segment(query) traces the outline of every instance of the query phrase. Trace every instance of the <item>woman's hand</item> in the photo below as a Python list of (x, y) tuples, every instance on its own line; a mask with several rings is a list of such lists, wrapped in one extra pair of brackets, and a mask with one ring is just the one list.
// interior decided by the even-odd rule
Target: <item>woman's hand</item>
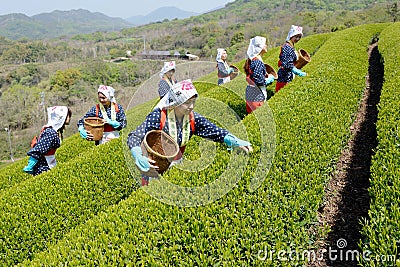
[(89, 133), (91, 132), (86, 131), (87, 134), (86, 137), (87, 135), (86, 140), (91, 141), (93, 141), (94, 136), (92, 135), (94, 134)]
[(139, 169), (143, 172), (148, 172), (150, 169), (151, 168), (155, 170), (157, 170), (159, 167), (151, 164), (153, 164), (157, 162), (147, 157), (143, 156), (142, 151), (140, 147), (132, 147), (131, 149), (131, 153), (132, 155), (135, 159), (135, 163)]
[(250, 142), (243, 140), (240, 139), (233, 135), (229, 133), (224, 138), (224, 143), (228, 145), (230, 148), (231, 149), (237, 147), (238, 147), (243, 150), (247, 153), (252, 152), (253, 150)]
[(239, 146), (240, 150), (241, 148), (245, 153), (246, 151), (246, 154), (253, 152), (253, 149), (251, 145), (249, 146)]

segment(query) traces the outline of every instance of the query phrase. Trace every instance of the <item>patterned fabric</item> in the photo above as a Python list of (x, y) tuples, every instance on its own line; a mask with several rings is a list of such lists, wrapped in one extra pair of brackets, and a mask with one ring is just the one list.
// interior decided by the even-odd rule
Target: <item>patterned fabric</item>
[(45, 158), (45, 156), (50, 150), (59, 148), (61, 143), (60, 139), (57, 132), (51, 127), (44, 130), (41, 134), (37, 143), (34, 148), (30, 149), (27, 154), (27, 155), (32, 157), (38, 160), (37, 164), (33, 167), (33, 175), (37, 175), (45, 171), (51, 170)]
[(173, 86), (163, 98), (162, 98), (154, 109), (160, 108), (158, 109), (172, 108), (180, 105), (184, 103), (192, 97), (198, 95), (197, 91), (190, 79), (186, 80), (184, 80), (174, 85)]
[(266, 39), (265, 37), (257, 36), (251, 39), (250, 40), (249, 45), (247, 51), (247, 57), (251, 59), (255, 57), (260, 54), (260, 53), (266, 44)]
[(168, 62), (164, 62), (164, 65), (159, 74), (160, 78), (162, 79), (167, 72), (174, 69), (174, 70), (176, 69), (176, 65), (175, 61), (172, 61)]
[(108, 98), (111, 102), (116, 103), (116, 100), (114, 95), (115, 91), (115, 89), (113, 87), (104, 85), (100, 85), (98, 89), (98, 93), (101, 93)]
[(281, 53), (279, 57), (281, 64), (281, 65), (278, 71), (278, 77), (277, 81), (280, 82), (290, 82), (293, 80), (294, 76), (292, 72), (293, 66), (294, 68), (294, 63), (297, 59), (297, 55), (295, 50), (293, 46), (292, 46), (287, 42), (282, 46), (281, 51)]
[(250, 85), (249, 84), (246, 88), (246, 96), (245, 94), (246, 101), (255, 102), (263, 102), (266, 100), (264, 95), (259, 87)]
[(303, 27), (298, 26), (294, 25), (291, 25), (291, 27), (289, 31), (287, 36), (286, 41), (289, 41), (291, 37), (292, 37), (299, 34), (302, 36), (303, 36), (302, 29), (303, 31)]
[(165, 96), (173, 85), (177, 83), (177, 80), (169, 80), (167, 77), (168, 81), (164, 79), (161, 79), (159, 83), (158, 93), (160, 97), (161, 98)]
[[(214, 124), (198, 113), (194, 112), (195, 126), (195, 131), (190, 130), (190, 139), (192, 135), (196, 135), (205, 138), (209, 139), (215, 142), (223, 143), (224, 138), (229, 132), (226, 130), (218, 127)], [(161, 111), (160, 109), (155, 109), (149, 114), (144, 122), (128, 135), (127, 146), (128, 144), (129, 149), (136, 146), (140, 146), (143, 139), (147, 132), (160, 129)], [(177, 133), (178, 137), (178, 145), (181, 146), (182, 142), (182, 125), (178, 122), (176, 122)], [(169, 127), (168, 122), (166, 122), (163, 131), (169, 134)]]
[[(116, 120), (121, 124), (119, 128), (115, 129), (116, 130), (121, 130), (121, 129), (126, 127), (127, 123), (126, 118), (126, 116), (122, 107), (119, 103), (118, 105), (117, 103), (119, 111), (116, 114)], [(78, 127), (82, 125), (83, 127), (84, 123), (84, 119), (88, 117), (96, 117), (96, 105), (95, 105), (78, 121), (77, 125)], [(111, 108), (111, 104), (110, 106), (105, 108), (106, 113), (109, 119), (110, 118), (111, 118), (112, 109)], [(97, 113), (99, 118), (104, 118), (101, 111)]]
[(218, 81), (218, 85), (225, 83), (223, 78), (229, 77), (229, 73), (228, 72), (230, 67), (229, 66), (225, 61), (218, 61), (217, 63), (218, 73), (218, 77), (219, 77)]
[(65, 106), (55, 106), (47, 108), (48, 119), (48, 123), (44, 126), (47, 127), (51, 127), (56, 131), (58, 131), (64, 124), (68, 115), (68, 108)]
[(252, 73), (250, 74), (250, 78), (256, 85), (260, 86), (265, 85), (265, 78), (267, 73), (266, 68), (262, 60), (256, 59), (254, 60), (252, 60), (250, 65), (250, 69)]
[[(264, 86), (265, 84), (266, 69), (264, 64), (263, 61), (259, 60), (260, 59), (256, 59), (251, 61), (250, 66), (251, 73), (250, 75), (250, 79), (256, 84), (259, 86)], [(259, 87), (252, 85), (248, 85), (246, 88), (246, 94), (245, 98), (247, 101), (256, 102), (261, 102), (266, 100), (264, 95), (260, 89)]]

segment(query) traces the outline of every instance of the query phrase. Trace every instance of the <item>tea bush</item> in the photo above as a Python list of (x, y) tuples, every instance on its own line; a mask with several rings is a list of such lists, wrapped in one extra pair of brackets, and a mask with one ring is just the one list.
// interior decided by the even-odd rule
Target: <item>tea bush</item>
[[(139, 173), (135, 168), (124, 141), (117, 140), (83, 154), (62, 166), (16, 188), (5, 190), (0, 199), (1, 246), (0, 263), (9, 265), (19, 263), (24, 266), (102, 265), (207, 266), (298, 266), (307, 263), (301, 257), (286, 261), (279, 260), (278, 251), (309, 250), (315, 238), (308, 229), (317, 222), (316, 214), (323, 201), (325, 187), (335, 169), (339, 155), (350, 137), (350, 128), (365, 86), (365, 78), (368, 68), (368, 57), (366, 50), (370, 38), (383, 30), (387, 25), (375, 24), (361, 26), (323, 36), (319, 39), (310, 38), (313, 44), (307, 44), (307, 38), (303, 39), (301, 45), (314, 52), (311, 63), (303, 68), (309, 75), (303, 78), (296, 78), (265, 104), (250, 115), (243, 112), (245, 82), (239, 77), (221, 88), (201, 81), (196, 86), (201, 93), (198, 107), (239, 136), (252, 142), (255, 152), (249, 155), (226, 151), (226, 145), (220, 144), (210, 147), (206, 144), (202, 148), (199, 138), (193, 138), (188, 146), (187, 156), (191, 161), (211, 159), (206, 168), (195, 172), (179, 170), (177, 166), (167, 171), (162, 179), (151, 182), (149, 186), (138, 190), (134, 182)], [(126, 134), (141, 122), (154, 104), (150, 103), (129, 113), (129, 128), (124, 132), (122, 140), (126, 139)], [(220, 115), (213, 105), (213, 101), (226, 104), (227, 108)], [(218, 182), (226, 184), (221, 188), (213, 185)], [(340, 56), (345, 50), (347, 57)]]
[(399, 190), (400, 186), (400, 108), (399, 110), (400, 97), (399, 93), (400, 75), (398, 68), (400, 57), (399, 51), (400, 47), (400, 23), (394, 23), (382, 31), (379, 37), (378, 47), (384, 62), (384, 84), (381, 92), (378, 117), (376, 125), (378, 137), (378, 145), (372, 158), (371, 175), (371, 185), (369, 191), (371, 201), (368, 220), (363, 221), (363, 231), (364, 238), (360, 246), (361, 250), (370, 252), (368, 256), (369, 260), (363, 259), (362, 266), (399, 266), (400, 262), (399, 254), (400, 236), (400, 194)]

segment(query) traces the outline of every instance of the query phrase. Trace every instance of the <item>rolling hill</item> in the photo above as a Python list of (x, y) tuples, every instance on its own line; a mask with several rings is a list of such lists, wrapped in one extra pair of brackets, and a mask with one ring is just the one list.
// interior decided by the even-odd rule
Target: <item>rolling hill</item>
[[(128, 265), (163, 266), (306, 266), (314, 253), (322, 252), (323, 257), (335, 257), (337, 266), (343, 266), (359, 251), (363, 258), (357, 259), (362, 266), (395, 266), (399, 239), (399, 187), (398, 100), (397, 86), (399, 82), (397, 67), (399, 56), (399, 23), (381, 23), (358, 26), (332, 33), (309, 35), (296, 45), (311, 52), (312, 60), (304, 69), (309, 75), (296, 79), (250, 115), (245, 114), (244, 90), (246, 82), (243, 74), (224, 86), (217, 86), (215, 72), (205, 76), (195, 84), (200, 94), (195, 110), (211, 117), (234, 133), (245, 134), (256, 150), (250, 156), (227, 150), (223, 144), (208, 146), (195, 137), (191, 139), (185, 152), (185, 162), (200, 163), (199, 170), (186, 169), (177, 165), (166, 172), (162, 179), (154, 181), (147, 187), (139, 187), (136, 182), (139, 175), (125, 142), (128, 132), (140, 124), (154, 103), (149, 101), (128, 111), (128, 127), (120, 139), (97, 147), (80, 138), (78, 133), (67, 139), (58, 152), (59, 166), (36, 177), (32, 177), (20, 171), (27, 159), (0, 170), (0, 224), (1, 232), (0, 261), (2, 265), (41, 266), (124, 266)], [(321, 225), (318, 213), (324, 206), (327, 184), (336, 172), (341, 153), (352, 136), (351, 129), (366, 88), (366, 74), (374, 74), (365, 48), (377, 41), (382, 58), (381, 62), (386, 71), (379, 78), (385, 81), (380, 87), (382, 94), (376, 128), (379, 142), (371, 171), (371, 207), (368, 218), (356, 222), (365, 227), (361, 239), (351, 240), (346, 236), (333, 240), (326, 240), (328, 233), (338, 230), (331, 225)], [(230, 191), (211, 201), (220, 188), (206, 188), (206, 184), (234, 184)], [(275, 67), (280, 46), (270, 49), (263, 59)], [(315, 244), (325, 241), (333, 250), (328, 254)], [(201, 192), (208, 204), (197, 202), (196, 192)], [(235, 120), (228, 120), (231, 110), (238, 114)], [(349, 189), (349, 194), (359, 196), (360, 192)], [(355, 248), (348, 246), (347, 240), (359, 245)], [(349, 52), (346, 56), (337, 57), (343, 51)]]
[(199, 15), (199, 13), (185, 11), (175, 7), (162, 7), (157, 9), (146, 15), (142, 15), (134, 16), (127, 18), (126, 19), (126, 20), (134, 25), (142, 25), (147, 24), (153, 22), (161, 21), (165, 20), (180, 19), (190, 18), (188, 17)]
[(106, 32), (113, 31), (118, 31), (124, 28), (128, 28), (133, 26), (132, 24), (120, 18), (112, 18), (98, 12), (94, 13), (83, 9), (76, 9), (78, 10), (62, 11), (57, 10), (50, 13), (43, 13), (29, 17), (23, 14), (11, 14), (0, 16), (0, 35), (13, 40), (24, 38), (32, 39), (36, 40), (53, 38), (61, 36), (70, 36), (85, 33), (92, 33), (98, 31)]

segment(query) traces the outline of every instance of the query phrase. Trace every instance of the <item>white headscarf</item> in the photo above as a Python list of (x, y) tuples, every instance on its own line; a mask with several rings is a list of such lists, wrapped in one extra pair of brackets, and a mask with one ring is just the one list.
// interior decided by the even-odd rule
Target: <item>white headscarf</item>
[(176, 69), (176, 66), (175, 61), (171, 61), (169, 62), (164, 62), (164, 65), (160, 72), (160, 75), (159, 73), (161, 80), (165, 74), (166, 73), (171, 70), (174, 69)]
[(192, 97), (198, 95), (197, 91), (190, 79), (186, 80), (184, 80), (175, 84), (168, 92), (160, 101), (155, 108), (158, 108), (163, 109), (167, 108), (169, 109), (180, 105), (184, 103)]
[(286, 41), (289, 41), (291, 37), (295, 36), (296, 35), (301, 34), (301, 36), (303, 36), (302, 29), (303, 31), (303, 27), (298, 26), (294, 25), (291, 25), (291, 27), (289, 31), (287, 36)]
[(262, 50), (266, 44), (266, 39), (265, 37), (257, 36), (251, 39), (247, 50), (247, 57), (251, 59), (257, 56)]
[(68, 108), (65, 106), (55, 106), (47, 108), (48, 118), (48, 123), (44, 126), (47, 127), (51, 127), (56, 131), (58, 131), (63, 126), (68, 114)]
[(115, 89), (113, 87), (104, 85), (100, 85), (98, 89), (98, 94), (99, 92), (105, 95), (111, 102), (116, 103), (116, 100), (114, 96)]
[(223, 59), (222, 61), (221, 57), (224, 51), (227, 51), (223, 48), (218, 48), (217, 51), (216, 61), (219, 62), (219, 61), (223, 62)]

